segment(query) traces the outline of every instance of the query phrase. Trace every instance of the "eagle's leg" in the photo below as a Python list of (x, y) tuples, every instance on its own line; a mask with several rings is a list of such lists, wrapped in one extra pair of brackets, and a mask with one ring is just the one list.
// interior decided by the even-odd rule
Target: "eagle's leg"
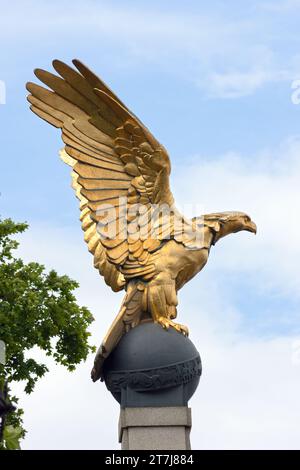
[(177, 298), (174, 281), (167, 282), (155, 282), (149, 283), (147, 290), (148, 303), (148, 308), (150, 311), (154, 322), (159, 323), (163, 328), (168, 329), (171, 327), (183, 334), (187, 336), (188, 334), (188, 328), (184, 325), (175, 322), (171, 319), (176, 317), (177, 313), (176, 312)]

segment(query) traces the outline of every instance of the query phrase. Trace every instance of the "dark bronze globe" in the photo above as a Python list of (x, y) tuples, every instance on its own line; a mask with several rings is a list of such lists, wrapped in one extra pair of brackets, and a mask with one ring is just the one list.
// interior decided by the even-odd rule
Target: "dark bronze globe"
[(124, 335), (115, 349), (104, 364), (104, 379), (107, 387), (115, 398), (123, 407), (146, 406), (185, 406), (197, 388), (200, 378), (202, 369), (200, 355), (190, 339), (172, 328), (167, 330), (152, 322), (145, 322), (134, 328)]

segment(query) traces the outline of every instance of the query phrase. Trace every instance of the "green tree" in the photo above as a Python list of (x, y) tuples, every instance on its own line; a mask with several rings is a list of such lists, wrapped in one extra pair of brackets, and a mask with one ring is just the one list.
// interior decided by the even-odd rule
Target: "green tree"
[(64, 365), (69, 371), (73, 371), (78, 363), (86, 359), (87, 355), (95, 349), (87, 343), (90, 335), (88, 328), (94, 318), (87, 308), (78, 306), (73, 291), (78, 287), (78, 283), (65, 275), (60, 276), (54, 271), (46, 272), (44, 266), (35, 262), (25, 264), (22, 259), (16, 257), (14, 252), (20, 244), (13, 237), (23, 232), (29, 227), (26, 223), (15, 223), (10, 219), (0, 220), (0, 339), (6, 344), (6, 359), (5, 364), (0, 364), (0, 390), (4, 388), (4, 383), (8, 383), (9, 400), (17, 408), (14, 412), (7, 415), (0, 443), (0, 449), (19, 448), (19, 440), (24, 437), (26, 432), (22, 425), (22, 418), (23, 410), (17, 407), (18, 399), (11, 395), (12, 381), (25, 381), (25, 393), (31, 393), (38, 379), (42, 377), (48, 370), (45, 364), (38, 362), (30, 356), (31, 349), (36, 346), (55, 359), (56, 363)]

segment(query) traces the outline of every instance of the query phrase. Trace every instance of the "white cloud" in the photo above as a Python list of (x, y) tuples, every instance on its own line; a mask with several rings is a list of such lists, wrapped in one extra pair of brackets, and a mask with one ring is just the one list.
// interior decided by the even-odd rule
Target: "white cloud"
[(266, 84), (283, 80), (292, 79), (292, 75), (285, 71), (268, 70), (268, 67), (259, 67), (255, 66), (255, 68), (246, 71), (226, 72), (220, 73), (212, 72), (208, 79), (206, 86), (209, 91), (209, 95), (214, 98), (221, 98), (226, 99), (237, 98), (250, 95)]
[(299, 377), (300, 369), (291, 363), (292, 340), (288, 338), (278, 338), (270, 341), (257, 339), (250, 341), (243, 339), (225, 345), (220, 336), (215, 338), (216, 342), (210, 337), (208, 348), (197, 342), (203, 352), (204, 370), (198, 393), (191, 403), (194, 415), (194, 425), (193, 438), (194, 448), (215, 449), (299, 449), (300, 433), (297, 423), (300, 417), (299, 410), (299, 394), (300, 390)]
[(256, 89), (262, 86), (266, 81), (266, 75), (265, 71), (261, 70), (254, 70), (247, 72), (234, 72), (221, 74), (213, 73), (210, 78), (210, 84), (212, 91), (212, 96), (216, 97), (227, 98), (235, 98), (248, 95), (253, 93)]
[(274, 2), (263, 2), (258, 6), (261, 8), (266, 10), (270, 12), (283, 13), (290, 12), (291, 10), (298, 9), (300, 6), (300, 1), (298, 0), (284, 0), (280, 1), (281, 0)]

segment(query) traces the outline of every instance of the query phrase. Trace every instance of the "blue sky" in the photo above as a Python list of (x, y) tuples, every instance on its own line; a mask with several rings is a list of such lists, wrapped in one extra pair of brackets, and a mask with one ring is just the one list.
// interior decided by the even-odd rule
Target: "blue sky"
[[(0, 79), (6, 84), (6, 103), (0, 105), (1, 133), (0, 215), (30, 222), (31, 230), (24, 236), (21, 251), (25, 258), (38, 260), (80, 280), (78, 299), (96, 312), (106, 307), (105, 315), (97, 317), (94, 333), (94, 342), (99, 342), (118, 307), (119, 297), (112, 294), (92, 270), (92, 261), (86, 252), (78, 220), (78, 206), (70, 187), (69, 169), (58, 159), (58, 150), (63, 146), (58, 132), (29, 112), (25, 87), (26, 80), (34, 80), (33, 68), (51, 69), (51, 61), (55, 58), (68, 62), (77, 57), (98, 73), (168, 149), (172, 164), (172, 189), (179, 205), (199, 203), (204, 212), (238, 209), (249, 213), (258, 225), (257, 238), (244, 233), (225, 240), (216, 247), (205, 270), (180, 293), (180, 320), (190, 325), (194, 340), (207, 362), (206, 371), (213, 379), (193, 406), (206, 416), (208, 429), (212, 418), (201, 409), (203, 399), (209, 400), (211, 387), (221, 387), (217, 380), (221, 373), (214, 359), (217, 352), (237, 361), (233, 348), (240, 348), (239, 355), (249, 364), (253, 357), (260, 363), (261, 351), (265, 351), (265, 360), (256, 373), (262, 382), (253, 392), (258, 401), (262, 395), (267, 374), (283, 356), (282, 366), (288, 371), (282, 396), (289, 396), (290, 389), (300, 392), (300, 366), (292, 357), (300, 334), (299, 267), (300, 151), (300, 106), (292, 103), (292, 82), (300, 78), (300, 1), (294, 0), (237, 2), (233, 1), (187, 2), (103, 1), (30, 1), (1, 2), (0, 29), (1, 50), (0, 63)], [(271, 447), (288, 445), (280, 432), (267, 427), (261, 439), (252, 431), (241, 438), (241, 429), (225, 416), (221, 425), (216, 422), (220, 434), (206, 439), (200, 429), (201, 444), (209, 448), (214, 446), (252, 445), (258, 448), (265, 442)], [(291, 408), (282, 411), (291, 443), (299, 441), (294, 423), (296, 403), (291, 400)], [(237, 363), (231, 367), (233, 403), (242, 403), (243, 392), (234, 374), (242, 374), (243, 365)], [(24, 399), (25, 411), (32, 402), (26, 400), (42, 400), (58, 375), (50, 375), (32, 399)], [(42, 424), (33, 419), (26, 446), (38, 447)], [(242, 411), (235, 408), (234, 423), (249, 422)], [(76, 380), (86, 380), (90, 366), (84, 365)], [(266, 423), (278, 404), (269, 402)], [(223, 410), (228, 408), (228, 402), (222, 401)], [(114, 402), (109, 402), (108, 409), (113, 410)], [(67, 439), (65, 446), (73, 443)]]

